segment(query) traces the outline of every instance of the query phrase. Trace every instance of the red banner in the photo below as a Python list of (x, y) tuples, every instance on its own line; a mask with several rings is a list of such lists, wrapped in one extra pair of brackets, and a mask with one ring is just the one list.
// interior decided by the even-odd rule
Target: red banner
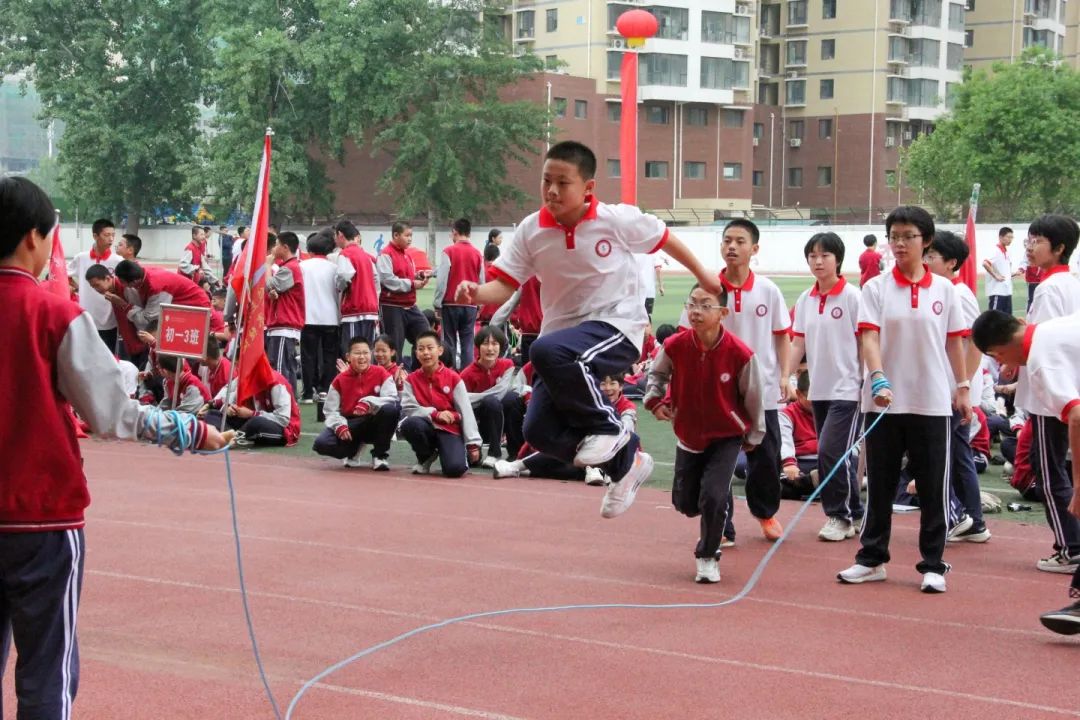
[(966, 243), (969, 249), (969, 256), (959, 270), (959, 276), (960, 280), (971, 288), (972, 292), (978, 296), (977, 283), (978, 272), (976, 242), (975, 225), (975, 218), (976, 208), (972, 207), (968, 216), (965, 231), (965, 237)]
[(205, 356), (205, 350), (209, 331), (210, 309), (201, 307), (163, 304), (162, 309), (157, 350), (159, 354), (202, 360)]
[(637, 205), (637, 142), (638, 120), (637, 86), (638, 80), (638, 55), (633, 52), (623, 52), (620, 80), (621, 92), (620, 149), (621, 203)]
[(60, 226), (59, 220), (52, 231), (52, 246), (49, 264), (49, 271), (48, 278), (45, 282), (46, 289), (51, 293), (68, 299), (72, 297), (68, 279), (66, 262), (60, 236)]

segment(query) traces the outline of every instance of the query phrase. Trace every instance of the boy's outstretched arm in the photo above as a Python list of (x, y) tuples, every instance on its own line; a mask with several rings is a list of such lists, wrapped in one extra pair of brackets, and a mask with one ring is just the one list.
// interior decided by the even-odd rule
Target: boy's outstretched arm
[(486, 305), (490, 304), (501, 305), (507, 301), (514, 293), (516, 288), (509, 282), (500, 277), (480, 285), (474, 282), (463, 282), (459, 284), (454, 301), (462, 304), (479, 305)]
[(718, 295), (722, 290), (722, 285), (717, 274), (707, 270), (681, 240), (669, 231), (668, 238), (663, 247), (664, 252), (682, 265), (693, 274), (702, 288), (711, 293)]

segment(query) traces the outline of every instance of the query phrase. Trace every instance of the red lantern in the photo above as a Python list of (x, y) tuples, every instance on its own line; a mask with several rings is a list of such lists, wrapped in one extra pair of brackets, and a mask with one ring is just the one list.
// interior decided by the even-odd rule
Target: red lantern
[(616, 28), (621, 35), (627, 39), (628, 46), (632, 48), (641, 47), (646, 39), (655, 36), (658, 31), (658, 21), (652, 13), (642, 9), (634, 9), (623, 13), (617, 18)]

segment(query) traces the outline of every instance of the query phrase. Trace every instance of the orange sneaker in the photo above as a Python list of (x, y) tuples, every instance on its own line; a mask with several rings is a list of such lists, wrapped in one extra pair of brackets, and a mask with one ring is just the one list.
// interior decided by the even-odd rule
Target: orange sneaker
[(773, 517), (768, 519), (758, 519), (764, 536), (768, 541), (776, 541), (783, 535), (783, 528), (779, 522)]

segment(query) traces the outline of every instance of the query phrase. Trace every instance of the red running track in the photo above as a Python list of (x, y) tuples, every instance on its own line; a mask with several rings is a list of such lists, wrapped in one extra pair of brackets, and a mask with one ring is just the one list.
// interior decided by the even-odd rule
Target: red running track
[[(856, 545), (819, 543), (820, 512), (814, 507), (774, 559), (752, 596), (728, 608), (700, 610), (611, 610), (500, 617), (459, 625), (410, 639), (343, 669), (306, 694), (295, 718), (770, 718), (1080, 718), (1080, 641), (1046, 633), (1037, 622), (1039, 612), (1065, 604), (1067, 577), (1036, 572), (1033, 561), (1049, 548), (1049, 530), (991, 521), (994, 537), (988, 545), (949, 547), (949, 592), (941, 597), (921, 595), (914, 566), (917, 516), (896, 516), (889, 581), (871, 586), (840, 586), (833, 575), (851, 562)], [(249, 453), (233, 453), (248, 588), (264, 662), (282, 711), (305, 680), (359, 650), (423, 624), (470, 612), (525, 606), (605, 602), (653, 603), (721, 601), (741, 588), (768, 547), (743, 505), (736, 510), (740, 546), (724, 553), (718, 586), (694, 585), (692, 549), (698, 525), (671, 510), (666, 493), (645, 488), (630, 513), (612, 522), (599, 518), (600, 491), (583, 485), (524, 479), (495, 481), (479, 474), (456, 480), (350, 470), (316, 459), (302, 460)], [(79, 628), (83, 666), (76, 718), (271, 718), (250, 650), (238, 589), (223, 461), (127, 445), (84, 442), (86, 468), (94, 499), (88, 519), (86, 573)], [(785, 502), (780, 519), (791, 517), (798, 505)], [(12, 701), (10, 672), (3, 693)]]

